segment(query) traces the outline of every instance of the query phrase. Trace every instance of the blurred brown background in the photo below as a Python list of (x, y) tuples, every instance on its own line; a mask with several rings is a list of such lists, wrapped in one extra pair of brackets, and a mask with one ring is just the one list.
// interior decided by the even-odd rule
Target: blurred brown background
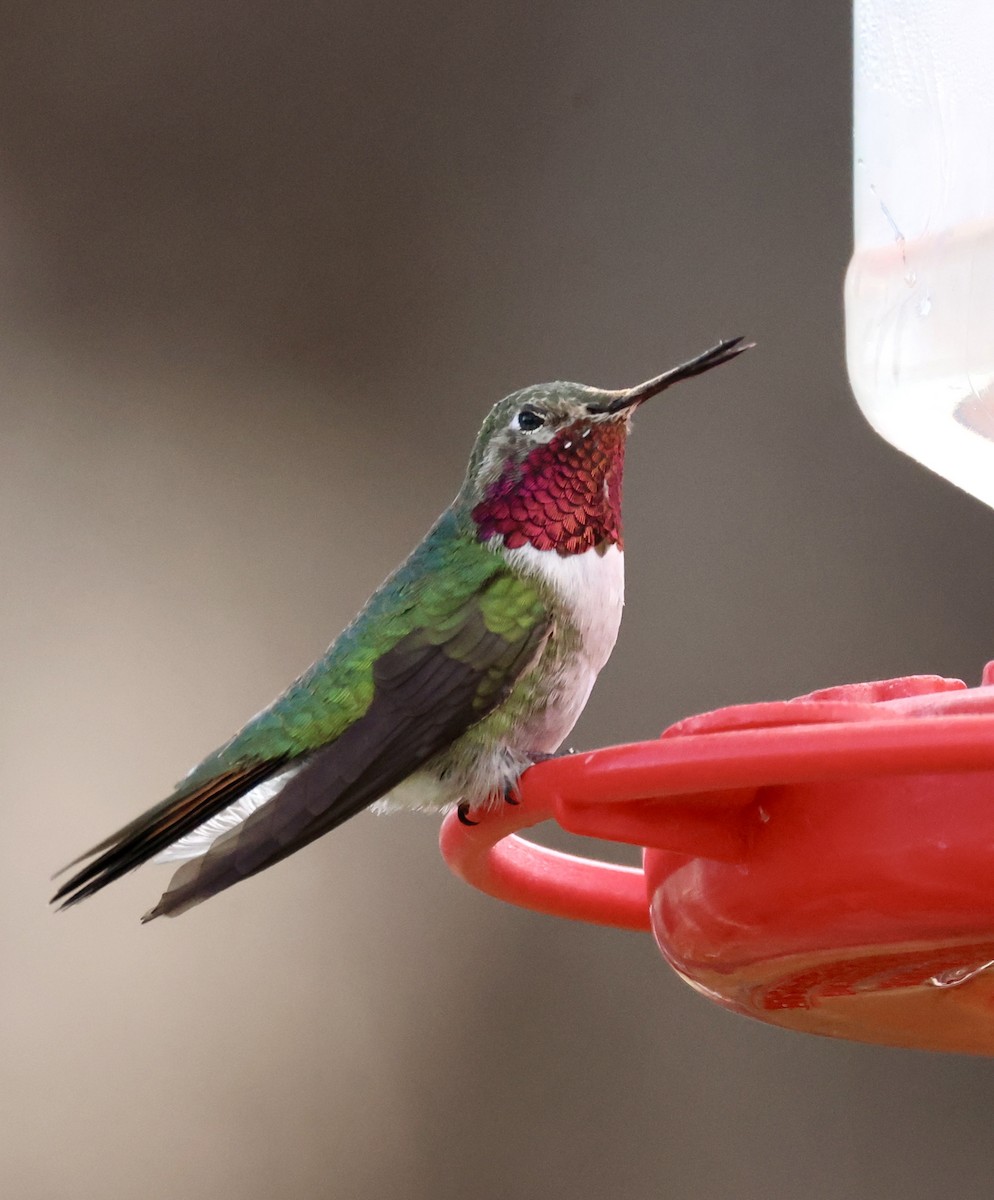
[(168, 874), (149, 868), (66, 916), (46, 912), (49, 872), (146, 806), (310, 662), (449, 500), (487, 405), (516, 386), (560, 376), (616, 387), (639, 381), (726, 335), (749, 334), (761, 348), (641, 415), (625, 481), (630, 603), (618, 648), (572, 741), (580, 747), (650, 736), (684, 713), (857, 679), (932, 671), (975, 679), (994, 646), (994, 515), (881, 443), (858, 416), (844, 376), (840, 287), (849, 252), (849, 30), (845, 6), (754, 1), (566, 5), (338, 2), (4, 3), (0, 4), (0, 537), (3, 628), (0, 1057), (0, 1191), (11, 1200), (408, 1198), (924, 1198), (990, 1194), (992, 1073), (988, 1062), (822, 1042), (766, 1028), (717, 1010), (670, 975), (647, 937), (565, 924), (514, 910), (466, 890), (441, 865), (433, 818), (363, 819), (181, 920), (138, 926)]

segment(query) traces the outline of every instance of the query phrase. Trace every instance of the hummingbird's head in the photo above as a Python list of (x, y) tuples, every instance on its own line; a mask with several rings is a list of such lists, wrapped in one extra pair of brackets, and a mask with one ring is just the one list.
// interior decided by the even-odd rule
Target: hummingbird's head
[(740, 338), (724, 342), (684, 364), (631, 389), (610, 391), (564, 381), (527, 387), (500, 400), (490, 412), (478, 436), (460, 498), (470, 512), (480, 539), (514, 549), (527, 545), (568, 555), (621, 543), (621, 492), (625, 445), (633, 413), (641, 404), (680, 380), (700, 374), (750, 348)]

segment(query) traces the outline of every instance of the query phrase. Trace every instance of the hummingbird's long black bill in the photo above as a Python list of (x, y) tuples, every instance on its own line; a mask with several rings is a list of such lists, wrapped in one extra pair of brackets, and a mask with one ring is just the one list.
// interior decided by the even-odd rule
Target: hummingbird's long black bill
[(704, 373), (731, 360), (747, 350), (754, 347), (755, 343), (745, 343), (743, 337), (722, 341), (696, 357), (634, 388), (611, 394), (615, 397), (606, 407), (597, 410), (613, 414), (638, 405), (678, 382)]

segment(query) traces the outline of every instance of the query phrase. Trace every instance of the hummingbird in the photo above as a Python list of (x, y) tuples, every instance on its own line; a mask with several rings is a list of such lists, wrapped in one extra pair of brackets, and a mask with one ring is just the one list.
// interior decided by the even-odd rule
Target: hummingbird
[(631, 389), (612, 391), (561, 381), (527, 387), (494, 404), (477, 438), (457, 496), (407, 559), (385, 581), (322, 657), (234, 736), (192, 770), (169, 796), (65, 867), (81, 866), (52, 898), (61, 908), (76, 904), (148, 860), (180, 863), (161, 899), (141, 920), (174, 916), (288, 856), (365, 809), (457, 810), (461, 821), (512, 799), (519, 776), (531, 765), (554, 755), (577, 720), (617, 638), (624, 599), (622, 489), (625, 449), (633, 414), (643, 403), (678, 382), (702, 374), (752, 347), (736, 337)]

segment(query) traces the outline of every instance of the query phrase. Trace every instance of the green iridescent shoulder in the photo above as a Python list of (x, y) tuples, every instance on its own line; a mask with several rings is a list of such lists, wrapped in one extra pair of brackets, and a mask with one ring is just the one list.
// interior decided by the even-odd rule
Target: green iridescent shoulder
[(365, 713), (373, 697), (373, 669), (375, 661), (413, 631), (424, 630), (426, 641), (441, 645), (464, 623), (469, 606), (475, 607), (489, 631), (513, 642), (525, 636), (546, 613), (546, 602), (537, 583), (512, 572), (501, 555), (481, 543), (451, 512), (444, 514), (417, 548), (374, 593), (366, 605), (323, 656), (216, 754), (200, 765), (190, 783), (237, 764), (299, 754), (333, 740)]

